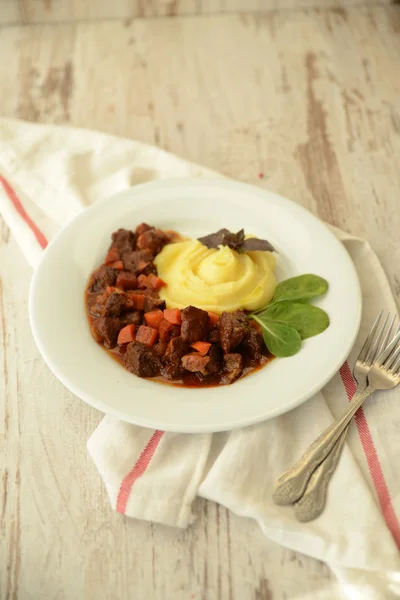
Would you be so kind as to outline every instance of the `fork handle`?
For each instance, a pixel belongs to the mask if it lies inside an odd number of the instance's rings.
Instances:
[[[294,503],[293,507],[296,518],[301,522],[308,522],[317,518],[322,512],[325,505],[328,485],[339,461],[348,431],[350,425],[348,425],[341,435],[330,453],[327,457],[315,470],[312,474],[308,482],[304,493],[299,500]]]
[[[375,390],[372,386],[368,386],[363,392],[356,393],[342,417],[332,423],[309,447],[298,462],[280,476],[277,481],[273,493],[273,499],[276,504],[283,505],[291,504],[297,501],[303,494],[310,478],[312,474],[318,466],[329,454],[332,450],[339,437],[363,402]]]

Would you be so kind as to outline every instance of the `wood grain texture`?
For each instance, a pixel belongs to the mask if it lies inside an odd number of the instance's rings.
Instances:
[[[239,12],[259,12],[284,9],[319,8],[330,8],[375,5],[390,5],[396,0],[112,0],[0,0],[0,25],[12,24],[55,23],[65,22],[110,19],[149,18],[215,14]]]
[[[369,240],[383,262],[396,295],[400,298],[398,233],[400,229],[399,172],[396,159],[400,150],[400,114],[399,109],[400,7],[381,7],[363,9],[283,11],[263,15],[245,14],[3,28],[0,32],[0,56],[8,57],[0,66],[0,111],[2,115],[50,123],[64,123],[97,129],[153,143],[237,179],[258,184],[293,199],[324,219]],[[201,500],[196,505],[197,521],[187,532],[129,520],[111,512],[105,491],[84,444],[102,416],[69,393],[50,373],[40,357],[30,333],[27,314],[27,295],[31,272],[4,223],[0,225],[0,600],[144,599],[165,600],[283,600],[291,598],[338,599],[343,597],[325,565],[281,548],[265,539],[255,524]],[[55,400],[49,404],[42,402],[44,388]]]

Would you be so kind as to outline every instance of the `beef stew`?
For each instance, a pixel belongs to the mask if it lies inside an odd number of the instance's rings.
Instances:
[[[249,320],[245,311],[239,310],[232,313],[224,312],[219,316],[191,305],[183,309],[167,308],[159,293],[165,283],[158,277],[154,259],[166,244],[179,240],[178,234],[158,229],[142,222],[134,231],[119,229],[111,235],[111,244],[103,264],[92,273],[85,294],[85,303],[91,331],[95,341],[103,346],[109,354],[128,370],[138,376],[189,387],[199,387],[231,384],[239,378],[262,367],[273,358],[266,348],[263,338],[254,321]]]

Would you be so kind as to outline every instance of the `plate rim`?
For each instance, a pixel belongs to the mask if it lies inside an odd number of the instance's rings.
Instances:
[[[345,361],[351,350],[357,337],[361,323],[362,311],[362,291],[355,265],[343,244],[329,228],[327,224],[301,205],[279,194],[255,185],[222,177],[175,177],[164,180],[160,179],[135,185],[98,200],[71,219],[53,238],[44,251],[39,264],[33,274],[30,285],[28,303],[29,321],[35,342],[43,359],[49,368],[64,386],[81,400],[105,414],[111,415],[126,422],[148,428],[181,433],[208,433],[228,431],[253,425],[269,420],[292,410],[304,403],[323,388],[330,379],[334,376]],[[140,417],[135,417],[119,409],[114,409],[80,390],[73,382],[65,376],[47,352],[34,318],[34,308],[37,283],[46,260],[61,237],[68,235],[68,231],[75,226],[80,219],[85,219],[88,213],[100,210],[103,203],[107,203],[121,196],[125,196],[145,187],[160,187],[182,185],[208,185],[214,184],[231,186],[252,192],[257,191],[273,197],[280,204],[304,214],[316,222],[343,252],[352,271],[358,297],[358,306],[357,317],[353,333],[343,351],[340,360],[332,364],[332,368],[308,390],[297,396],[290,404],[268,410],[266,415],[255,414],[239,421],[227,419],[223,426],[203,425],[183,426],[179,424],[155,424],[153,420]]]

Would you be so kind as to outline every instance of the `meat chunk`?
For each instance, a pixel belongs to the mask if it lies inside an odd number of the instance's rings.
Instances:
[[[145,266],[142,268],[141,273],[145,274],[143,275],[148,275],[152,274],[156,275],[157,274],[157,270],[156,267],[152,261],[148,262],[147,262]]]
[[[112,286],[107,286],[105,290],[102,291],[102,293],[97,295],[96,298],[96,302],[104,307],[105,304],[108,298],[115,288],[111,287]]]
[[[117,271],[111,267],[103,265],[93,273],[89,285],[89,292],[99,292],[103,290],[108,286],[114,286],[116,281],[117,275]]]
[[[108,317],[101,317],[95,320],[94,320],[92,325],[94,329],[97,334],[96,338],[97,340],[101,339],[106,347],[111,348],[115,347],[117,343],[118,334],[122,326],[120,321],[118,318]]]
[[[132,324],[136,326],[140,326],[142,324],[143,318],[143,314],[141,311],[137,310],[133,310],[124,314],[121,320],[124,325]]]
[[[248,323],[248,319],[244,311],[238,310],[232,313],[223,312],[217,324],[220,335],[221,345],[225,353],[228,353],[239,345],[244,338],[249,327]]]
[[[219,344],[220,342],[220,335],[218,327],[213,327],[209,332],[208,337],[208,341],[214,344]]]
[[[154,256],[160,252],[164,246],[168,243],[169,239],[168,237],[162,230],[148,229],[139,236],[137,240],[137,248],[140,250],[147,250],[151,251]]]
[[[183,340],[191,344],[197,341],[201,341],[207,339],[208,317],[208,312],[190,305],[181,311],[182,320],[181,331],[181,335]]]
[[[175,325],[171,323],[164,319],[163,319],[159,326],[159,335],[161,340],[166,341],[170,341],[174,337],[180,336],[180,327]]]
[[[182,360],[182,366],[187,370],[191,372],[204,372],[210,360],[209,356],[203,356],[200,354],[195,352],[186,355],[182,357],[181,362]]]
[[[237,353],[232,353],[224,355],[224,366],[221,378],[221,382],[225,384],[230,384],[234,382],[241,374],[243,369],[243,359],[241,355]]]
[[[168,345],[168,343],[160,340],[154,345],[153,349],[156,354],[161,358],[164,355]]]
[[[101,300],[102,296],[96,292],[94,293],[87,293],[86,301],[89,312],[90,315],[96,318],[101,316],[105,304]]]
[[[140,377],[154,377],[159,375],[161,364],[159,358],[153,349],[139,342],[135,341],[128,344],[125,356],[125,365],[128,370]]]
[[[207,355],[210,359],[207,365],[207,372],[211,374],[216,374],[220,372],[223,361],[223,353],[221,348],[218,344],[213,344],[209,350]]]
[[[171,339],[167,347],[165,357],[172,360],[177,359],[181,359],[185,353],[189,352],[189,345],[180,337],[176,337]]]
[[[131,252],[135,250],[136,242],[136,236],[132,231],[121,228],[112,234],[112,241],[111,248],[116,248],[119,252],[121,259],[126,254]]]
[[[169,342],[162,361],[161,375],[168,379],[179,379],[182,375],[184,371],[182,364],[182,357],[189,352],[189,345],[180,337],[175,337]]]
[[[157,293],[152,292],[148,291],[145,296],[144,305],[144,309],[145,313],[153,311],[158,309],[163,311],[166,307],[165,301],[160,298]]]
[[[266,351],[265,343],[261,334],[254,327],[249,327],[248,331],[246,332],[245,336],[238,349],[242,355],[244,359],[246,365],[252,366],[259,362]]]
[[[150,226],[144,222],[137,226],[136,231],[136,236],[138,237],[143,233],[146,231],[154,229],[154,227]]]
[[[104,306],[98,303],[93,303],[95,304],[90,305],[89,309],[89,313],[92,317],[97,318],[101,316],[103,312],[104,308]]]
[[[124,293],[112,292],[107,299],[103,310],[102,315],[106,317],[120,317],[121,313],[126,301],[126,297]]]
[[[131,271],[137,274],[138,273],[144,272],[149,265],[152,265],[152,261],[155,256],[148,250],[135,250],[135,251],[124,253],[122,258],[125,270]]]

